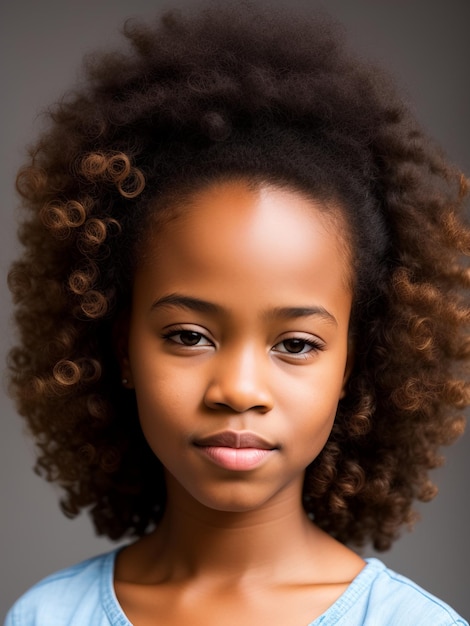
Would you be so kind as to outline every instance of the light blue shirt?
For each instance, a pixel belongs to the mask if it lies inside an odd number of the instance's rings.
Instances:
[[[132,626],[116,599],[113,583],[114,564],[117,550],[88,560],[52,575],[37,584],[18,600],[7,615],[5,626]],[[367,564],[339,599],[324,613],[308,625],[312,626],[470,626],[448,606],[406,578],[390,570],[378,559],[367,559]]]

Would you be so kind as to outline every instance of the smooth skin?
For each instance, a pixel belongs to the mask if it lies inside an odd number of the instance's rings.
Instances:
[[[300,504],[305,468],[317,457],[328,439],[348,374],[348,327],[352,301],[350,259],[344,225],[339,208],[315,201],[294,190],[235,179],[211,185],[191,194],[176,209],[174,218],[158,229],[151,230],[135,278],[130,316],[119,335],[118,344],[122,374],[136,394],[139,416],[145,437],[165,468],[168,499],[163,519],[155,531],[119,553],[115,574],[115,589],[120,604],[134,626],[156,625],[237,626],[241,624],[307,625],[334,603],[365,565],[361,558],[314,526]]]

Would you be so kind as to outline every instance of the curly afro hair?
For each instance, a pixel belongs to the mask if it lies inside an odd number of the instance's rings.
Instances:
[[[49,126],[31,151],[29,163],[19,172],[17,185],[26,213],[18,234],[25,250],[10,272],[20,343],[10,353],[11,390],[38,446],[37,471],[63,488],[62,510],[71,517],[88,507],[97,531],[114,539],[127,535],[140,536],[157,522],[166,506],[162,466],[150,450],[139,427],[134,393],[122,388],[112,340],[117,318],[129,305],[133,275],[150,221],[160,214],[165,220],[174,199],[219,179],[241,178],[287,186],[319,198],[335,199],[344,214],[352,254],[354,299],[351,328],[355,359],[346,395],[340,402],[333,430],[324,450],[306,471],[303,505],[318,525],[342,542],[358,545],[370,540],[379,551],[388,548],[403,526],[413,523],[413,500],[429,501],[436,493],[427,472],[440,464],[439,447],[454,440],[463,430],[462,409],[468,404],[469,318],[468,290],[470,277],[465,257],[470,251],[470,231],[463,216],[468,181],[444,160],[439,150],[425,137],[384,74],[351,56],[336,28],[323,18],[296,18],[271,11],[268,16],[253,9],[218,8],[187,16],[169,12],[151,26],[127,22],[123,30],[131,45],[130,51],[88,57],[84,84],[49,111]]]

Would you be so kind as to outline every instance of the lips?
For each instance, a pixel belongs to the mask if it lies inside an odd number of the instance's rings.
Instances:
[[[238,472],[244,472],[255,469],[261,465],[271,456],[276,453],[278,447],[256,434],[251,432],[227,431],[222,432],[217,433],[194,440],[194,444],[197,450],[207,459],[212,463],[226,470]]]
[[[271,450],[278,447],[256,434],[251,432],[239,431],[224,431],[222,432],[211,435],[195,440],[194,442],[196,446],[207,447],[223,447],[240,449],[241,448],[253,448],[263,450]]]

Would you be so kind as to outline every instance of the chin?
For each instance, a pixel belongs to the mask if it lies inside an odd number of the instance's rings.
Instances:
[[[196,493],[191,494],[194,499],[202,506],[207,509],[215,512],[240,514],[247,513],[251,513],[275,506],[282,501],[289,499],[289,495],[278,492],[274,493],[260,493],[253,489],[247,489],[247,485],[238,486],[226,484],[215,493],[206,494]],[[301,497],[299,493],[298,497],[300,502]],[[296,494],[289,493],[291,496]]]
[[[257,498],[243,497],[235,497],[230,497],[220,498],[208,497],[206,498],[202,497],[197,499],[200,505],[210,510],[211,510],[223,513],[242,513],[254,511],[262,507],[266,502]]]

